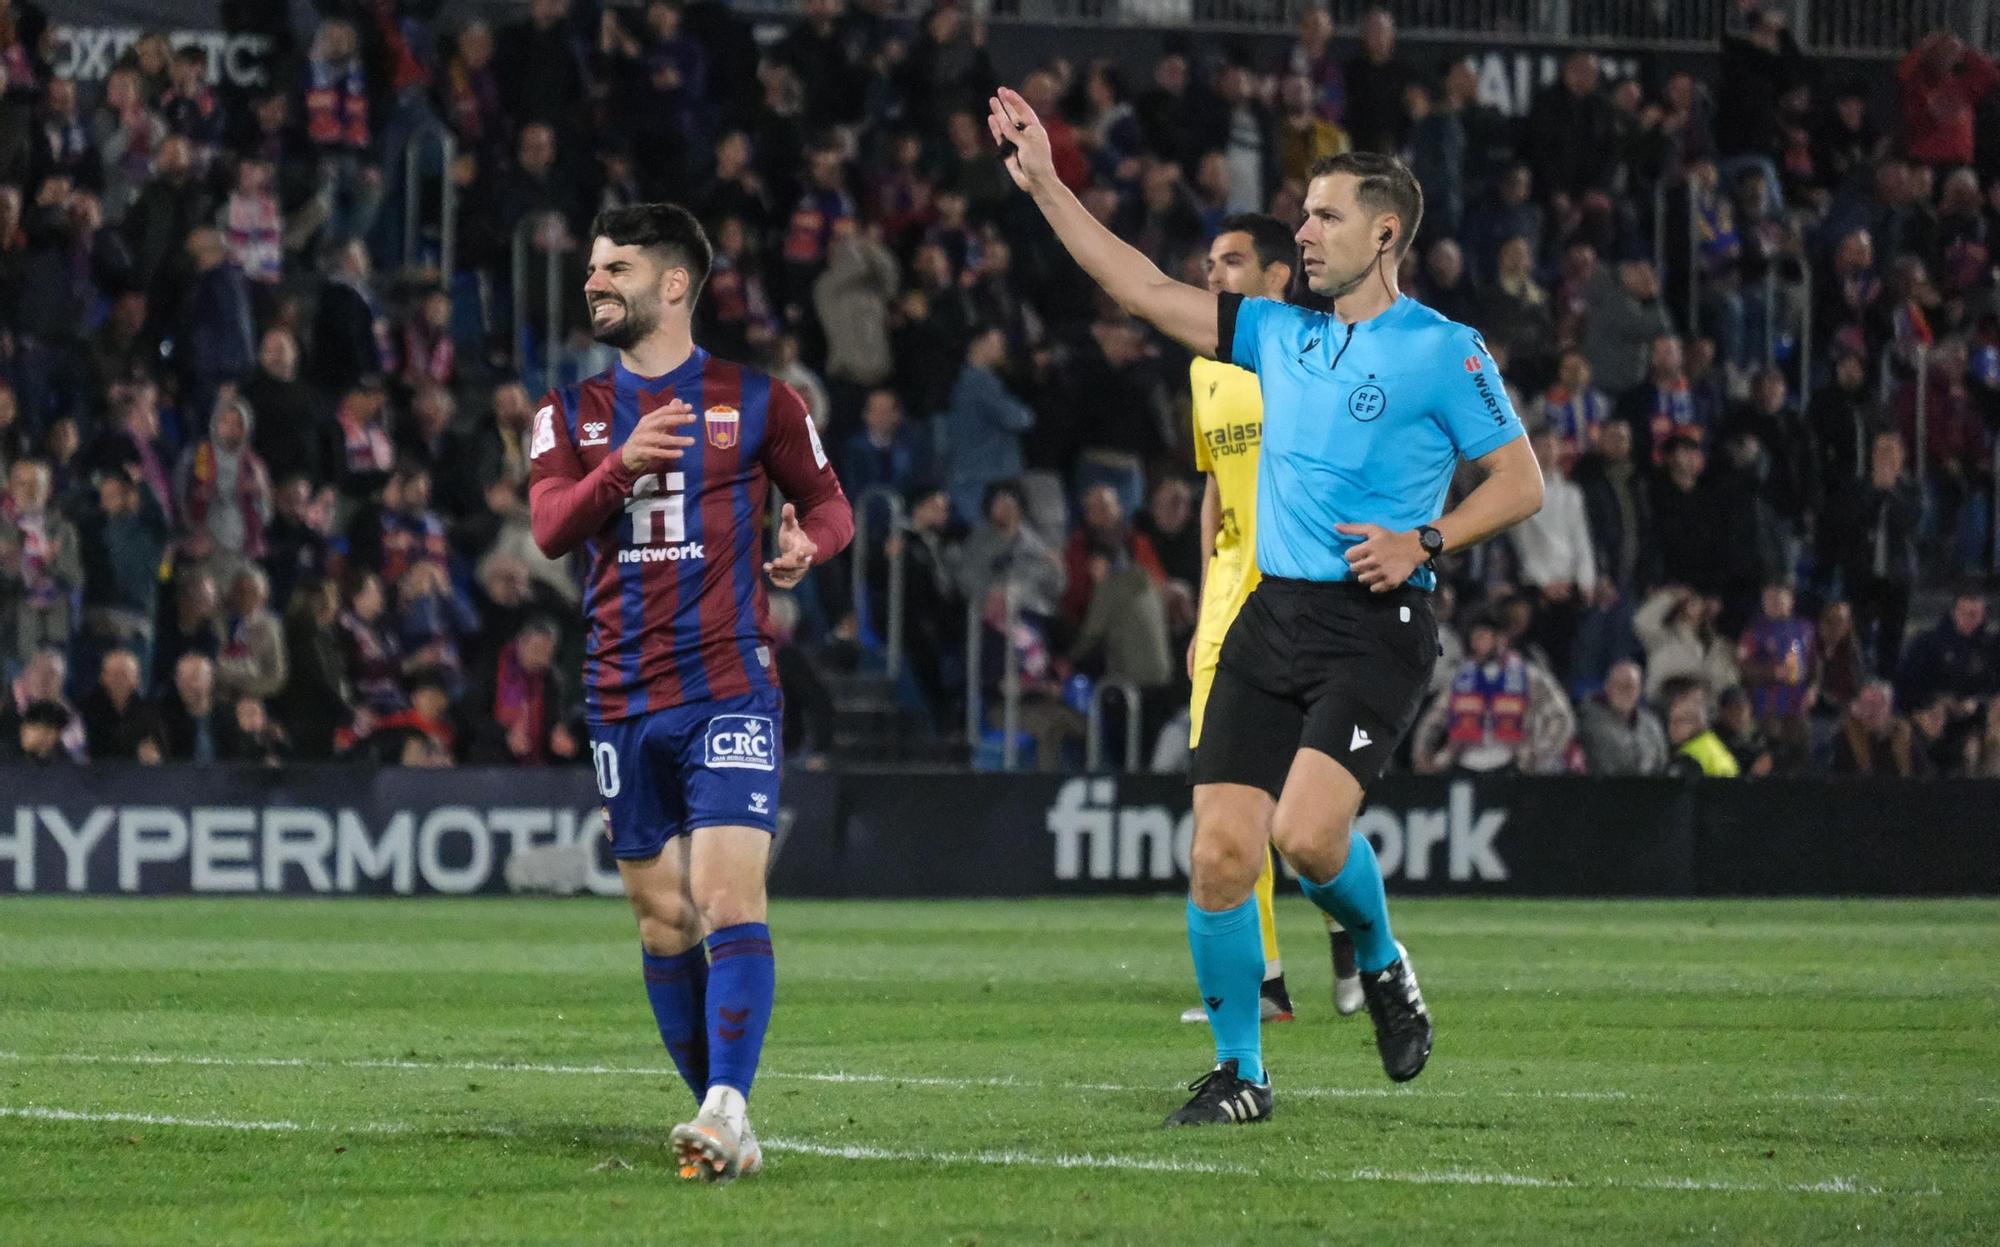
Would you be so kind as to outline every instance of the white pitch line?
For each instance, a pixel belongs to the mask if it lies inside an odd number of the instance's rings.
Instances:
[[[1254,1166],[1164,1158],[1082,1153],[1038,1153],[1016,1150],[947,1151],[884,1148],[859,1144],[828,1144],[772,1137],[762,1142],[769,1151],[840,1159],[940,1165],[966,1165],[1153,1173],[1193,1173],[1259,1177],[1263,1172]],[[1845,1178],[1807,1183],[1756,1184],[1678,1178],[1587,1181],[1468,1170],[1387,1171],[1365,1168],[1296,1175],[1311,1180],[1446,1186],[1500,1186],[1542,1189],[1620,1189],[1759,1194],[1773,1193],[1879,1195],[1882,1189]],[[40,1105],[0,1106],[0,1117],[61,1123],[146,1125],[262,1133],[413,1134],[424,1129],[415,1123],[386,1121],[340,1124],[304,1123],[288,1120],[202,1118],[108,1110],[74,1110]],[[440,1128],[444,1133],[507,1136],[510,1130]]]
[[[295,1068],[518,1073],[568,1076],[679,1077],[676,1068],[655,1066],[373,1058],[323,1059],[288,1057],[249,1057],[146,1053],[104,1054],[0,1052],[0,1062],[29,1063],[187,1066],[229,1068]],[[1045,1082],[1006,1076],[962,1077],[821,1071],[761,1070],[761,1079],[836,1084],[915,1086],[962,1090],[983,1088],[1121,1093],[1153,1093],[1174,1089],[1160,1086],[1096,1082]],[[1327,1087],[1280,1084],[1282,1095],[1314,1099],[1440,1099],[1567,1100],[1589,1102],[1668,1101],[1672,1098],[1659,1093],[1603,1089],[1472,1090],[1422,1087]],[[1913,1094],[1830,1092],[1730,1092],[1732,1099],[1789,1103],[1908,1102],[1922,1098]],[[1985,1106],[2000,1103],[2000,1097],[1978,1096],[1971,1101]]]

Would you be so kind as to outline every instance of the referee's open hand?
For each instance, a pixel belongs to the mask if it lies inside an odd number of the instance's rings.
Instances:
[[[1335,530],[1343,535],[1363,537],[1361,541],[1347,549],[1345,556],[1356,578],[1373,592],[1385,593],[1400,587],[1426,559],[1422,544],[1415,532],[1392,533],[1376,524],[1335,524]]]

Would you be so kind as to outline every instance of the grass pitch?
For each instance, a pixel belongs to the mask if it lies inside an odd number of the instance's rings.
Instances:
[[[720,1189],[675,1181],[662,1142],[689,1102],[653,1032],[628,913],[615,901],[0,901],[0,1243],[479,1242],[941,1243],[1646,1242],[1995,1242],[2000,1228],[2000,902],[1531,903],[1403,900],[1393,910],[1439,1024],[1431,1067],[1406,1089],[1385,1082],[1364,1020],[1332,1014],[1322,926],[1302,901],[1281,904],[1284,950],[1302,1020],[1266,1030],[1277,1120],[1254,1129],[1158,1130],[1208,1060],[1206,1030],[1174,1020],[1194,997],[1177,900],[777,904],[779,1008],[753,1104],[770,1163],[763,1177]]]

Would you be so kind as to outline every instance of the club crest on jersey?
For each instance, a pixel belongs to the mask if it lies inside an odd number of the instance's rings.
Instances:
[[[608,423],[601,421],[590,421],[582,424],[581,429],[584,438],[578,444],[582,447],[605,445],[608,440]]]
[[[772,721],[768,716],[745,715],[720,715],[711,720],[705,734],[704,765],[712,769],[749,769],[769,772],[776,769],[777,747]]]
[[[739,442],[741,421],[739,409],[733,406],[724,405],[706,408],[702,414],[708,443],[719,451],[735,448]]]

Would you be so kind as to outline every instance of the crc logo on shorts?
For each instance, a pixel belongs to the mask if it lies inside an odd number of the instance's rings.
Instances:
[[[777,747],[772,721],[769,717],[750,715],[721,715],[711,720],[706,731],[704,766],[713,769],[745,769],[773,771],[776,765]]]
[[[703,413],[704,426],[708,443],[718,450],[732,449],[738,444],[740,433],[740,413],[737,407],[725,405],[706,408]]]
[[[1359,422],[1370,422],[1381,416],[1386,409],[1386,393],[1379,385],[1365,384],[1351,392],[1347,404],[1350,414]]]

